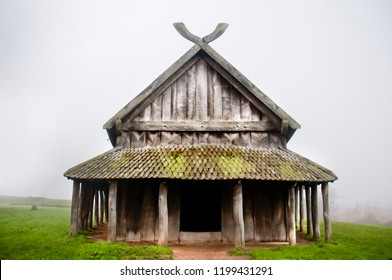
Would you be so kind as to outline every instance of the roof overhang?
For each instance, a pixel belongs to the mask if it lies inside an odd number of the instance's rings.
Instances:
[[[82,163],[66,171],[64,175],[69,179],[82,180],[147,179],[157,178],[166,179],[199,180],[226,180],[241,179],[275,181],[312,182],[332,182],[337,179],[336,175],[331,171],[300,155],[284,148],[257,148],[227,145],[170,145],[166,146],[159,146],[139,148],[115,148],[90,160]]]

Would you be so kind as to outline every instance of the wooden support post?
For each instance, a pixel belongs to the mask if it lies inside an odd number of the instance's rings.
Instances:
[[[306,198],[307,224],[307,235],[313,235],[313,225],[312,221],[311,200],[311,190],[310,186],[306,186],[305,188],[306,194]]]
[[[299,205],[299,195],[298,197],[299,192],[299,188],[297,185],[295,188],[295,228],[298,229],[299,227],[299,219],[298,215]]]
[[[94,190],[92,185],[89,185],[88,192],[88,229],[92,229],[93,227],[93,216],[94,200],[93,202],[94,196]]]
[[[304,190],[304,186],[301,185],[299,188],[300,206],[300,232],[304,232],[304,230],[305,224],[304,226],[305,220],[305,203]]]
[[[108,188],[107,188],[104,193],[104,196],[105,214],[106,223],[108,224],[109,222],[109,201],[108,196],[109,198],[109,192]]]
[[[78,219],[79,221],[79,209],[80,189],[80,183],[74,179],[73,184],[73,193],[72,197],[71,216],[71,222],[70,233],[72,236],[77,234],[79,230]]]
[[[320,238],[320,229],[318,219],[318,198],[317,185],[312,185],[311,188],[312,210],[312,214],[313,232],[313,237],[316,239]]]
[[[103,189],[99,190],[99,224],[102,225],[104,220],[103,217],[104,219],[104,207],[103,194],[103,190],[101,190]]]
[[[241,180],[238,180],[234,187],[233,198],[233,206],[234,228],[234,243],[235,247],[240,247],[245,246],[245,232],[244,228],[243,207],[243,203],[242,184]]]
[[[98,190],[96,187],[94,190],[94,220],[95,226],[98,226],[99,224],[99,199]]]
[[[162,246],[166,246],[168,241],[168,208],[167,201],[168,187],[166,182],[161,182],[159,188],[159,193],[158,210],[159,214],[158,221],[159,225],[158,226],[158,245]]]
[[[108,216],[108,241],[116,241],[117,235],[117,190],[118,186],[117,185],[117,181],[110,181],[109,185],[108,206],[109,215]]]
[[[296,244],[296,237],[295,218],[295,196],[296,192],[295,190],[295,186],[290,186],[289,188],[288,203],[289,215],[288,220],[288,224],[289,230],[288,228],[289,240],[289,244],[293,246]]]
[[[322,189],[323,209],[323,214],[325,233],[325,241],[327,242],[331,242],[332,240],[332,232],[330,219],[329,214],[329,187],[328,182],[323,182],[322,185]]]

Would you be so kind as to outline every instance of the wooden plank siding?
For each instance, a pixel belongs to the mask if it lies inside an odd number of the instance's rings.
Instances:
[[[209,143],[273,147],[283,146],[282,136],[280,132],[280,124],[261,112],[244,96],[203,59],[199,59],[192,65],[148,105],[135,117],[131,118],[131,114],[123,119],[122,146],[127,147],[135,147],[153,146],[165,144],[205,144]]]

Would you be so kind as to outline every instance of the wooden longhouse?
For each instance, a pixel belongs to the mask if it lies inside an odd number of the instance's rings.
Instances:
[[[287,242],[293,246],[296,242],[296,229],[305,230],[305,219],[307,233],[319,238],[320,234],[318,218],[318,185],[322,190],[323,213],[327,242],[332,236],[329,218],[328,183],[338,179],[333,172],[288,149],[286,145],[300,125],[207,44],[219,36],[227,29],[227,24],[219,24],[213,33],[202,38],[190,33],[182,23],[175,23],[175,27],[181,35],[195,43],[193,47],[115,115],[104,125],[114,149],[65,171],[64,176],[73,180],[73,191],[71,217],[71,235],[92,228],[92,224],[108,223],[108,241],[149,241],[165,244],[169,242],[226,242],[241,246],[248,242]]]

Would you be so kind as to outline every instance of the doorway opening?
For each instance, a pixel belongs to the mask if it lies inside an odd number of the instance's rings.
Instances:
[[[185,181],[181,189],[181,203],[180,226],[180,231],[185,232],[221,232],[221,189],[219,184],[215,181]]]

